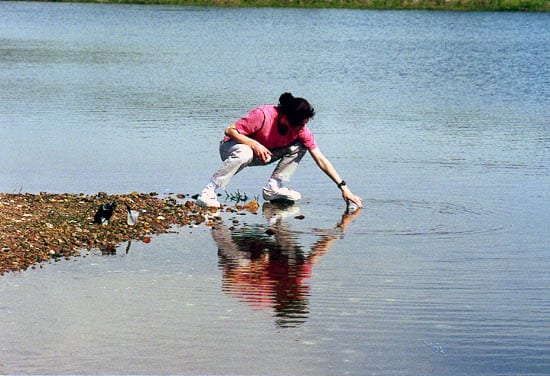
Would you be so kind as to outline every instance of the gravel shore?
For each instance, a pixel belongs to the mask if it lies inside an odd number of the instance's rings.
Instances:
[[[156,193],[143,193],[115,194],[99,193],[95,195],[73,194],[66,193],[60,194],[45,193],[35,194],[12,194],[0,193],[0,275],[9,272],[24,271],[30,267],[35,268],[45,262],[78,255],[82,250],[99,249],[106,252],[113,251],[119,243],[132,240],[150,241],[151,235],[178,231],[182,226],[211,225],[216,218],[214,212],[202,209],[195,205],[195,201],[186,195],[180,194],[160,198]],[[101,205],[116,203],[116,207],[108,220],[99,218],[98,212]],[[127,223],[129,209],[139,211],[137,222],[133,226]],[[224,210],[246,209],[252,212],[257,207],[257,202],[252,201],[244,205]]]

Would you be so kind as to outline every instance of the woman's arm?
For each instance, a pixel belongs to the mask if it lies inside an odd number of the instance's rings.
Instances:
[[[347,203],[352,202],[360,208],[362,207],[362,199],[358,196],[354,195],[350,189],[345,185],[339,185],[343,180],[338,173],[332,164],[321,152],[318,147],[310,151],[310,154],[320,169],[333,180],[334,183],[338,185],[342,192],[342,197]]]
[[[265,163],[268,163],[271,159],[272,153],[263,145],[257,141],[247,136],[240,133],[236,128],[234,123],[225,129],[225,135],[232,139],[234,141],[238,143],[244,144],[248,146],[252,149],[255,156],[260,159]]]

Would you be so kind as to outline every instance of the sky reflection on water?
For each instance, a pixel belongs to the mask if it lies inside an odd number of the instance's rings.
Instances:
[[[387,12],[344,10],[244,9],[18,2],[0,2],[0,187],[4,192],[123,192],[198,193],[220,161],[216,147],[224,128],[255,106],[274,102],[287,89],[311,101],[318,114],[310,124],[319,146],[366,205],[340,238],[334,228],[345,209],[339,192],[308,158],[304,158],[291,185],[302,193],[301,220],[291,215],[273,224],[263,215],[228,216],[214,229],[201,227],[153,238],[151,243],[122,244],[119,249],[0,278],[0,373],[48,373],[297,374],[304,375],[425,374],[446,375],[547,374],[550,306],[549,235],[550,138],[549,134],[550,26],[547,14],[475,12]],[[228,189],[257,194],[271,170],[250,168],[235,177]]]

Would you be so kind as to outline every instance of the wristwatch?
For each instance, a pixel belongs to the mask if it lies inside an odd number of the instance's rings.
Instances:
[[[346,185],[346,183],[343,179],[341,182],[337,184],[337,186],[339,189],[343,188],[341,187]]]

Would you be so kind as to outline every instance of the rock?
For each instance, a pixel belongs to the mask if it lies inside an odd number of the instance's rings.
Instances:
[[[192,203],[177,204],[173,198],[161,199],[153,194],[134,193],[122,195],[110,195],[104,192],[89,196],[81,194],[54,194],[43,192],[39,194],[0,194],[0,274],[12,271],[24,270],[38,262],[46,262],[53,258],[76,256],[82,250],[110,248],[123,242],[144,237],[154,234],[173,232],[174,225],[181,227],[204,222],[204,213]],[[108,222],[105,226],[94,225],[94,215],[101,204],[119,202],[113,210]],[[140,221],[134,226],[127,225],[127,207],[140,211]]]

